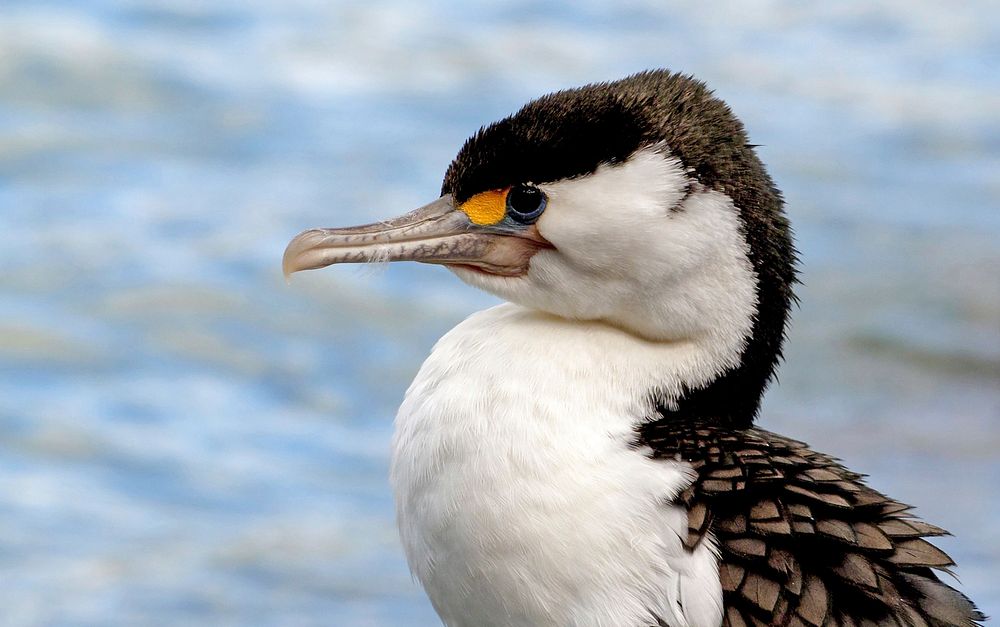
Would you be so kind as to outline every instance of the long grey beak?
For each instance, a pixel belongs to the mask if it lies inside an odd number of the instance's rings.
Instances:
[[[484,272],[504,276],[517,276],[526,273],[530,258],[538,249],[549,246],[533,226],[528,227],[500,224],[483,227],[473,224],[465,213],[455,207],[451,195],[447,194],[424,206],[402,216],[382,222],[355,227],[310,229],[296,236],[288,245],[283,257],[283,271],[286,276],[298,271],[325,267],[337,263],[365,263],[389,261],[409,261],[471,267]]]

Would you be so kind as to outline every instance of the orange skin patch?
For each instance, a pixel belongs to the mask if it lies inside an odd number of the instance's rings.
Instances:
[[[483,226],[497,224],[504,218],[506,211],[506,198],[509,188],[502,190],[493,190],[479,193],[460,205],[459,209],[467,215],[472,223]]]

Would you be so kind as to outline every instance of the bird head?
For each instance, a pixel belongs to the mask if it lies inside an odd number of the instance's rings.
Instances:
[[[795,254],[779,194],[730,109],[697,80],[665,71],[650,71],[627,78],[549,94],[527,104],[515,114],[479,130],[464,145],[446,172],[440,198],[398,218],[360,227],[306,230],[291,241],[284,256],[285,274],[337,263],[406,260],[445,265],[465,282],[517,304],[571,320],[600,321],[652,342],[695,342],[714,346],[723,357],[703,381],[692,381],[685,399],[700,411],[720,411],[703,405],[718,394],[698,394],[710,386],[730,396],[725,410],[733,423],[749,423],[779,357],[795,276]]]

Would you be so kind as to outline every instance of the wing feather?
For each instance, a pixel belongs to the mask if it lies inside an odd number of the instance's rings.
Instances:
[[[685,546],[692,551],[712,533],[718,544],[721,557],[720,572],[725,610],[723,625],[799,625],[803,626],[922,625],[929,627],[974,627],[985,618],[964,595],[940,581],[934,571],[947,571],[954,561],[924,538],[945,535],[946,531],[915,518],[909,508],[864,485],[863,476],[845,469],[836,459],[811,450],[806,444],[755,428],[741,430],[715,426],[708,421],[680,423],[666,419],[643,426],[640,440],[654,451],[654,457],[687,460],[697,471],[697,480],[677,499],[689,511]]]

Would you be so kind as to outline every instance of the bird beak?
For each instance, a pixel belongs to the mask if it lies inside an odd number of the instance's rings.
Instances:
[[[495,275],[514,277],[526,273],[531,256],[541,248],[551,247],[533,225],[525,226],[506,219],[491,225],[475,225],[466,213],[455,206],[451,194],[446,194],[433,202],[402,216],[386,221],[356,227],[311,229],[301,233],[288,244],[283,259],[283,270],[286,277],[295,272],[325,267],[337,263],[366,263],[388,261],[415,261],[461,267]]]

